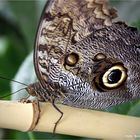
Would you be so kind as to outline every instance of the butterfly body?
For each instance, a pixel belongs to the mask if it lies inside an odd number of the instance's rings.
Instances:
[[[67,0],[50,0],[47,4],[44,11],[39,25],[34,53],[34,61],[36,73],[39,80],[39,82],[28,86],[28,92],[43,101],[47,101],[65,104],[71,106],[82,108],[99,109],[105,108],[138,98],[140,97],[139,77],[140,75],[140,35],[136,29],[128,26],[122,22],[111,23],[111,19],[115,17],[115,10],[106,8],[106,1],[101,2],[97,2],[93,0],[73,0],[70,2]],[[30,89],[33,89],[31,93]]]

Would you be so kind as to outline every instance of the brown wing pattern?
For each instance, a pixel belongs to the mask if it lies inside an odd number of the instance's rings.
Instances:
[[[35,45],[34,58],[35,68],[37,76],[41,83],[45,86],[45,81],[49,80],[48,79],[48,75],[52,70],[50,64],[49,67],[50,61],[55,61],[52,59],[56,58],[61,55],[63,56],[65,55],[67,51],[67,47],[81,40],[91,33],[94,30],[103,28],[105,26],[110,26],[112,23],[112,19],[116,17],[116,12],[114,9],[110,9],[108,8],[108,4],[106,0],[49,0],[46,5],[41,18],[37,34],[36,44]],[[56,65],[58,65],[61,60],[57,60]],[[55,74],[57,72],[57,68],[56,70]],[[56,79],[57,81],[57,78],[53,78]]]

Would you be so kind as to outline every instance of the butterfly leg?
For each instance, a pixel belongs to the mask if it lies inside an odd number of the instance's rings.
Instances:
[[[28,96],[19,100],[19,102],[24,103],[30,103],[33,102],[29,99],[27,99],[31,96],[29,94]]]
[[[55,101],[54,99],[52,102],[53,107],[54,107],[61,115],[57,121],[56,120],[55,125],[53,130],[53,134],[55,134],[56,130],[56,128],[58,124],[62,118],[63,116],[63,112],[56,106]]]

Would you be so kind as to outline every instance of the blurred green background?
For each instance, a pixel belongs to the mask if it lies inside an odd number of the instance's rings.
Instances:
[[[43,0],[38,1],[34,0],[35,1],[29,0],[22,1],[14,0],[0,0],[0,75],[8,78],[12,79],[16,76],[21,78],[16,78],[18,81],[26,83],[32,81],[30,77],[36,77],[32,74],[33,68],[32,53],[37,27],[39,20],[40,15],[44,5],[47,2]],[[126,21],[129,25],[137,26],[140,30],[140,1],[129,0],[125,1],[121,0],[112,0],[111,3],[118,11],[119,15],[119,19]],[[83,139],[85,140],[89,138],[72,137],[74,136],[57,135],[53,138],[52,134],[47,133],[43,133],[35,132],[37,133],[25,132],[20,132],[13,130],[6,130],[0,129],[0,139],[27,139],[31,140],[44,139],[77,139],[81,140]],[[140,116],[140,100],[139,100],[117,106],[110,108],[104,111],[114,112],[127,115]],[[2,79],[0,79],[0,95],[1,97],[10,93],[11,93],[11,89],[10,82]],[[12,84],[13,91],[20,88],[20,87]],[[17,99],[20,95],[18,93],[15,98]],[[27,73],[27,68],[24,68],[28,66],[29,73]],[[6,100],[11,98],[9,95]],[[31,78],[34,79],[36,78]]]

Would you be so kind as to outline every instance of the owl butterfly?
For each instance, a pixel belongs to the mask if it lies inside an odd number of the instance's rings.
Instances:
[[[139,87],[140,79],[140,35],[136,28],[127,26],[124,22],[112,22],[112,19],[116,17],[116,11],[112,8],[108,8],[108,4],[106,0],[48,0],[43,12],[41,18],[38,28],[34,51],[34,64],[38,82],[31,84],[27,87],[27,90],[30,95],[36,96],[38,100],[51,102],[56,109],[61,113],[61,116],[56,124],[57,124],[62,117],[63,113],[56,105],[56,103],[60,103],[74,107],[92,109],[102,109],[136,99],[140,97],[140,85]]]

